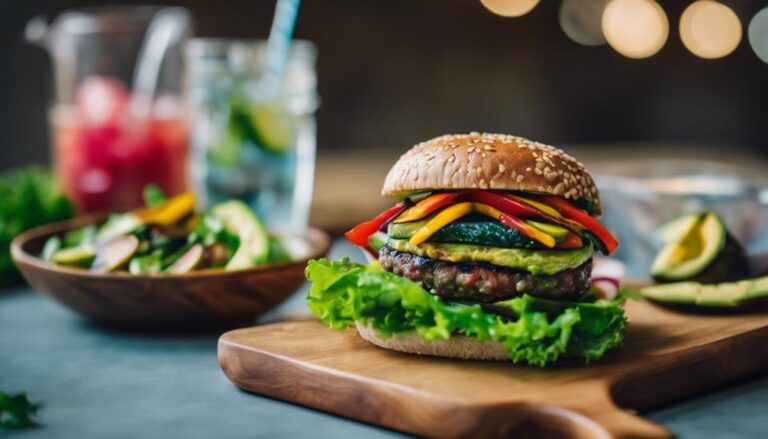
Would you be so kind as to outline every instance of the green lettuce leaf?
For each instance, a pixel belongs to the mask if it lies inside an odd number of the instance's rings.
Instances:
[[[588,361],[601,357],[607,350],[620,344],[626,321],[623,311],[616,302],[603,301],[591,302],[565,302],[538,299],[528,295],[495,304],[511,308],[516,318],[511,320],[483,310],[480,305],[445,301],[425,291],[419,284],[383,270],[376,264],[366,266],[346,260],[336,261],[321,259],[308,262],[306,276],[312,283],[307,300],[310,309],[323,323],[336,330],[343,330],[357,322],[371,325],[380,337],[387,338],[394,334],[416,332],[426,340],[446,339],[458,334],[485,340],[496,340],[504,345],[511,361],[543,366],[564,356],[581,357]]]

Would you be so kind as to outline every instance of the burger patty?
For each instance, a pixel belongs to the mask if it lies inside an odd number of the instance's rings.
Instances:
[[[572,300],[579,298],[590,286],[592,263],[591,259],[578,267],[560,272],[554,275],[534,275],[528,272],[482,263],[453,262],[438,260],[398,251],[385,245],[380,251],[379,262],[383,269],[407,278],[422,285],[427,290],[443,298],[451,300],[469,300],[485,302],[494,302],[528,294],[542,298]]]

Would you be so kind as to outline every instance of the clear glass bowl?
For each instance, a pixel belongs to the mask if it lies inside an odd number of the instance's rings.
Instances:
[[[604,206],[603,221],[620,239],[621,245],[615,256],[626,263],[629,276],[648,277],[650,265],[660,246],[655,232],[662,224],[684,214],[706,211],[713,211],[722,216],[730,231],[747,249],[750,255],[764,254],[768,248],[768,180],[741,167],[716,162],[696,160],[668,160],[648,159],[613,164],[603,167],[602,173],[596,176]]]

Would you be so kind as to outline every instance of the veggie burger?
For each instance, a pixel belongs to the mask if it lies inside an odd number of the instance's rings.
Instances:
[[[373,219],[358,225],[346,233],[347,238],[379,260],[369,265],[345,261],[312,260],[306,270],[312,285],[308,298],[310,309],[325,323],[338,331],[354,325],[361,337],[377,346],[410,353],[480,360],[508,360],[542,366],[563,357],[599,358],[605,351],[620,344],[626,320],[618,299],[592,287],[591,276],[594,250],[610,255],[619,246],[616,238],[594,218],[601,213],[601,202],[595,182],[582,164],[559,149],[516,136],[472,133],[461,135],[445,135],[416,145],[402,156],[387,175],[381,194],[403,200]]]

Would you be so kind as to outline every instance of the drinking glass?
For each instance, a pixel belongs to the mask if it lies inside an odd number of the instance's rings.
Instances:
[[[193,163],[192,174],[195,188],[207,205],[229,199],[239,199],[250,205],[259,215],[268,227],[292,231],[301,231],[307,227],[312,194],[315,161],[316,131],[314,113],[318,105],[315,68],[316,49],[312,43],[305,41],[294,41],[288,56],[284,74],[277,90],[265,90],[260,81],[267,41],[257,40],[207,39],[193,39],[187,47],[188,83],[192,125],[191,138]]]
[[[181,8],[111,6],[70,10],[60,15],[49,25],[44,17],[33,18],[27,26],[27,39],[47,49],[52,59],[55,96],[49,112],[52,135],[54,169],[57,180],[82,212],[132,209],[142,204],[142,190],[150,183],[157,184],[168,196],[182,192],[188,185],[188,127],[182,101],[182,45],[191,32],[191,19],[187,11]]]

